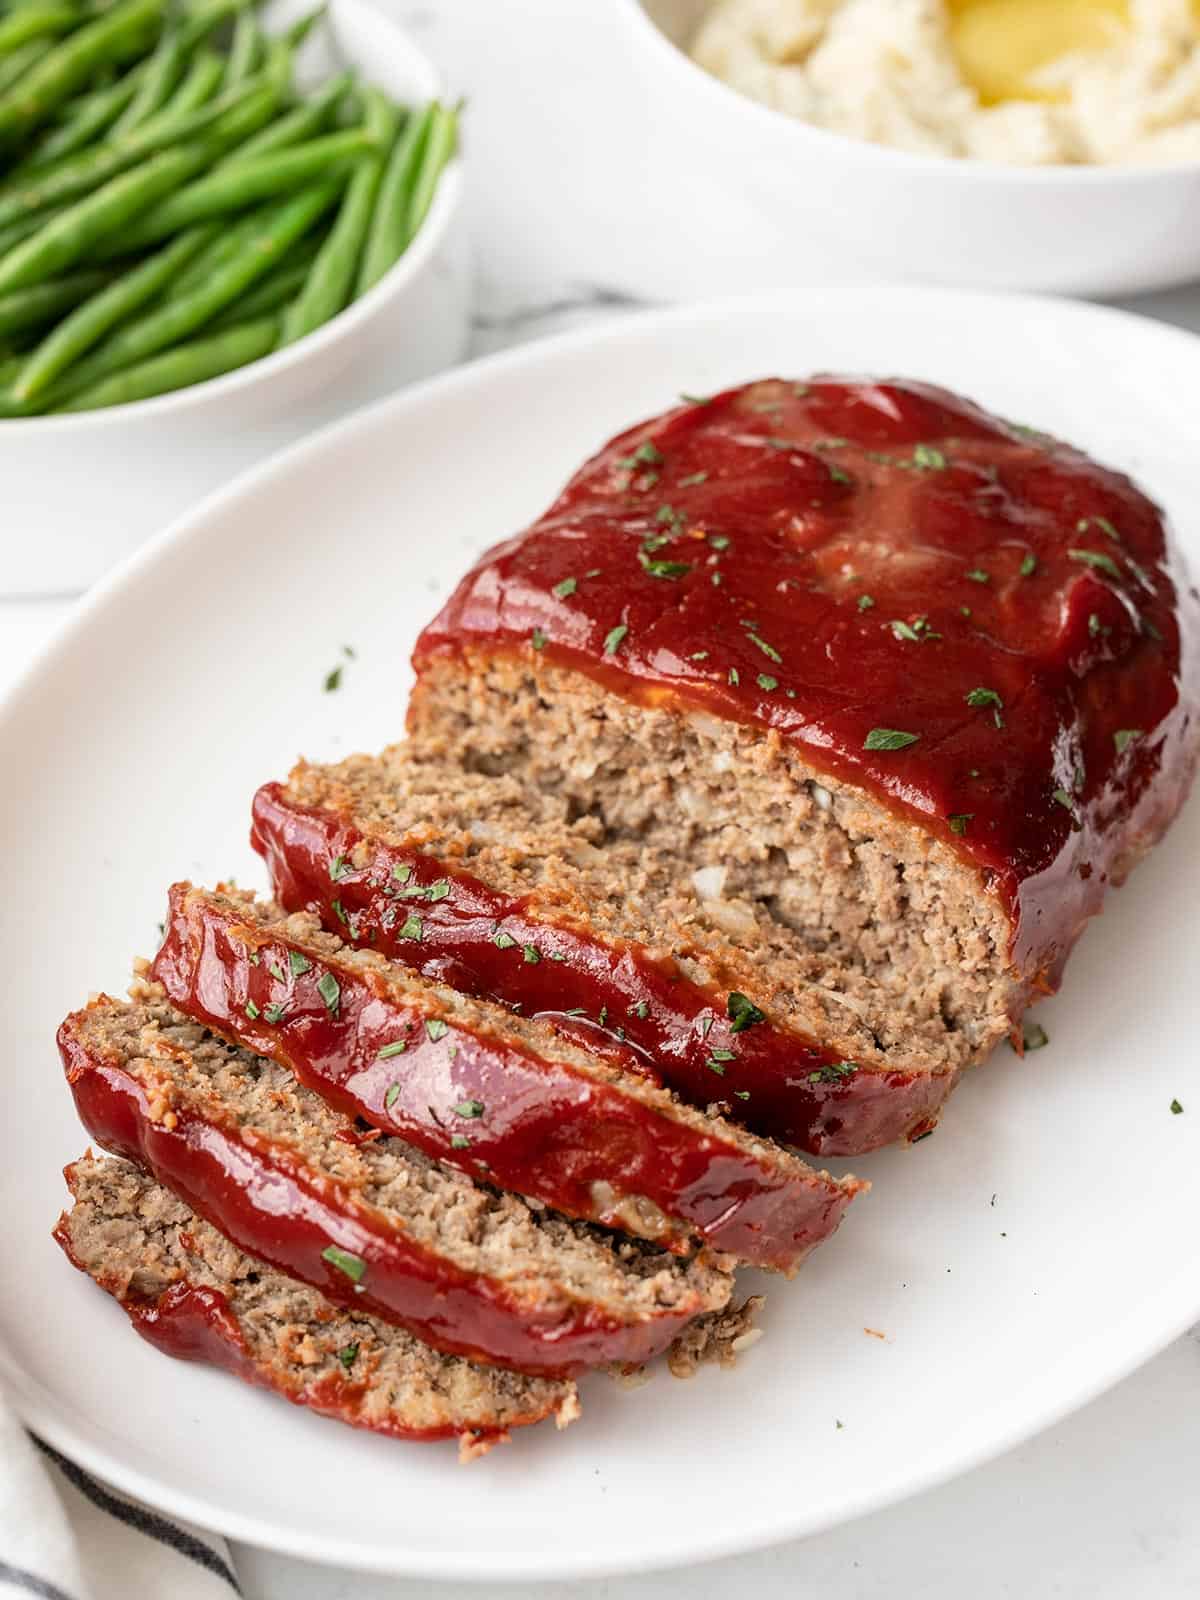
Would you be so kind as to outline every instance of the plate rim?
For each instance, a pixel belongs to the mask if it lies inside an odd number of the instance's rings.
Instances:
[[[833,1514],[798,1511],[786,1525],[773,1513],[764,1527],[743,1520],[735,1531],[689,1529],[686,1552],[675,1542],[623,1556],[619,1548],[573,1553],[568,1563],[554,1551],[398,1550],[394,1558],[381,1548],[289,1527],[166,1483],[110,1453],[56,1413],[53,1394],[44,1397],[13,1355],[0,1343],[0,1385],[22,1422],[58,1450],[118,1489],[170,1515],[262,1549],[354,1571],[471,1582],[602,1578],[691,1566],[815,1535],[927,1492],[997,1458],[1058,1423],[1125,1379],[1184,1333],[1200,1316],[1200,1281],[1180,1272],[1141,1306],[1140,1335],[1031,1422],[1023,1417],[973,1447],[949,1447],[939,1458],[871,1484]],[[639,333],[652,341],[661,330],[748,315],[760,317],[820,301],[859,305],[864,296],[900,305],[1011,313],[1024,304],[1081,323],[1111,323],[1137,327],[1139,337],[1200,356],[1200,335],[1124,309],[1046,295],[884,284],[865,287],[831,286],[722,297],[614,317],[599,325],[528,343],[475,360],[391,394],[314,431],[236,476],[172,522],[117,566],[81,598],[0,698],[0,731],[25,697],[112,601],[146,572],[203,536],[207,523],[284,477],[301,461],[337,451],[345,439],[455,392],[504,382],[510,375],[557,365]]]

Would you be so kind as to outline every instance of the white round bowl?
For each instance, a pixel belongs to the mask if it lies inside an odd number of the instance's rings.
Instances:
[[[790,287],[813,279],[808,263],[817,256],[819,277],[842,260],[851,276],[948,283],[962,286],[1115,295],[1164,288],[1200,276],[1200,162],[1160,167],[1019,167],[956,159],[917,156],[822,130],[773,110],[729,87],[688,59],[685,48],[710,0],[617,0],[632,54],[641,67],[646,115],[651,118],[650,151],[664,208],[673,206],[668,175],[674,169],[692,190],[691,214],[712,240],[713,282],[701,283],[705,244],[682,236],[680,219],[671,213],[676,238],[689,245],[688,291],[716,292],[729,286],[722,234],[736,233],[738,270],[744,287]],[[697,205],[696,172],[702,171],[709,195]]]
[[[80,590],[202,497],[285,444],[383,394],[456,363],[465,352],[469,324],[470,278],[462,202],[462,161],[457,158],[443,173],[433,205],[415,241],[394,269],[369,293],[316,333],[252,365],[201,385],[140,403],[77,415],[0,421],[0,481],[5,499],[0,596],[54,595]],[[331,0],[326,22],[311,35],[299,59],[299,78],[310,86],[349,65],[400,100],[423,102],[441,93],[438,73],[405,33],[365,0]],[[311,0],[273,0],[264,10],[264,26],[273,33],[311,7]]]

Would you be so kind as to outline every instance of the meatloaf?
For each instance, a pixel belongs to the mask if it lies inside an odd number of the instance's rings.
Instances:
[[[542,518],[483,557],[418,641],[408,723],[412,752],[452,791],[461,772],[511,776],[537,815],[544,795],[558,796],[569,820],[588,819],[618,895],[628,862],[673,863],[671,895],[682,904],[693,885],[697,926],[713,925],[764,969],[765,1011],[777,1009],[777,949],[793,950],[874,1040],[828,1075],[776,1066],[774,1095],[755,1082],[743,1113],[759,1127],[820,1151],[854,1152],[927,1127],[958,1075],[1011,1030],[1030,1001],[1054,989],[1081,928],[1171,821],[1189,788],[1197,759],[1197,598],[1158,510],[1128,479],[1065,445],[928,385],[826,378],[763,381],[683,404],[619,437],[588,461]],[[658,1068],[694,1095],[692,1057],[660,1048]]]
[[[733,1284],[729,1258],[707,1251],[685,1258],[578,1223],[433,1162],[411,1146],[337,1113],[278,1065],[219,1039],[172,1009],[149,985],[133,1006],[101,996],[62,1024],[58,1041],[77,1110],[88,1132],[105,1148],[140,1165],[240,1247],[346,1306],[399,1324],[438,1350],[556,1378],[607,1362],[638,1364],[666,1348],[688,1322],[729,1304]]]
[[[315,1412],[366,1429],[408,1439],[458,1438],[466,1460],[507,1439],[509,1430],[553,1415],[561,1428],[580,1414],[573,1383],[520,1375],[435,1352],[404,1330],[354,1307],[338,1307],[319,1292],[248,1256],[161,1185],[124,1160],[98,1159],[90,1154],[65,1170],[74,1205],[61,1216],[54,1235],[70,1259],[119,1302],[140,1334],[165,1354],[222,1367]]]
[[[322,931],[312,915],[290,915],[237,890],[210,892],[179,883],[171,889],[165,938],[151,971],[173,1005],[188,1017],[289,1069],[333,1106],[493,1184],[539,1200],[567,1215],[616,1226],[683,1253],[703,1242],[756,1264],[792,1271],[813,1245],[832,1231],[861,1184],[816,1172],[793,1154],[721,1118],[686,1106],[639,1071],[612,1064],[560,1038],[548,1021],[523,1018],[498,1005],[474,1001]],[[411,938],[420,933],[420,900],[400,899]],[[389,871],[384,889],[406,890]],[[347,865],[333,886],[350,881]],[[348,935],[355,921],[343,913]]]

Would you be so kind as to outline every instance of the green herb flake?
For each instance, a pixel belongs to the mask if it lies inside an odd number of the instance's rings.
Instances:
[[[425,1029],[427,1036],[431,1042],[439,1042],[449,1031],[449,1025],[441,1017],[426,1018]]]
[[[270,1003],[264,1008],[263,1017],[268,1024],[274,1025],[280,1023],[287,1011],[287,1001]]]
[[[852,476],[834,462],[827,462],[826,465],[829,478],[832,482],[842,485],[849,485],[853,483]]]
[[[1177,1098],[1171,1101],[1170,1106],[1170,1110],[1173,1115],[1178,1115],[1183,1114],[1184,1108]]]
[[[535,627],[532,631],[531,636],[531,644],[533,649],[538,652],[541,652],[547,642],[547,636],[539,627]]]
[[[1004,704],[1002,698],[995,690],[984,687],[975,687],[965,697],[966,704],[973,708],[994,707],[994,718],[996,727],[1001,729],[1004,725],[1002,714]]]
[[[707,479],[709,475],[706,470],[701,470],[679,479],[679,486],[687,488],[703,484]]]
[[[766,1021],[765,1013],[755,1006],[744,993],[734,991],[729,994],[727,1001],[727,1014],[731,1022],[731,1032],[735,1034],[747,1030],[753,1026]]]
[[[864,593],[858,597],[857,603],[857,607],[860,612],[864,612],[874,607],[875,601],[873,597],[869,594]]]
[[[1096,515],[1088,517],[1082,517],[1076,524],[1076,531],[1084,535],[1092,525],[1096,526],[1108,537],[1119,545],[1123,542],[1120,534],[1112,522],[1103,516]]]
[[[331,902],[331,907],[337,918],[344,926],[349,927],[349,920],[342,903],[339,898],[334,898]]]
[[[282,966],[273,957],[269,957],[266,962],[266,966],[268,971],[278,982],[286,982],[286,976]]]
[[[324,691],[328,693],[337,691],[341,686],[342,668],[340,663],[327,673],[323,685]]]
[[[408,1040],[401,1039],[390,1042],[379,1049],[377,1053],[377,1059],[389,1059],[404,1053],[408,1047]]]
[[[322,1252],[322,1259],[349,1278],[356,1284],[360,1283],[366,1273],[367,1265],[363,1259],[334,1245],[329,1245]]]
[[[317,982],[317,989],[331,1017],[337,1017],[340,1001],[340,986],[335,974],[327,971],[320,976]]]
[[[921,635],[913,626],[904,620],[898,619],[891,621],[889,625],[896,640],[920,643]]]
[[[782,664],[782,657],[776,649],[754,632],[749,632],[746,637],[766,656],[776,664]]]
[[[778,688],[778,679],[768,674],[759,674],[757,678],[758,686],[766,692],[771,692]]]
[[[260,1009],[257,1004],[253,999],[248,999],[245,1004],[245,1014],[251,1020],[257,1020],[260,1015]]]
[[[1078,831],[1080,826],[1076,813],[1074,796],[1065,788],[1059,787],[1053,790],[1052,797],[1054,801],[1068,811],[1072,818],[1073,830]]]
[[[398,935],[399,939],[421,942],[423,937],[423,925],[421,917],[414,913],[409,915],[399,930]]]
[[[568,577],[553,586],[552,593],[556,598],[564,600],[574,595],[578,587],[577,580],[573,577]]]
[[[1114,731],[1113,740],[1116,751],[1118,755],[1124,754],[1131,744],[1144,735],[1144,730],[1135,728],[1121,729]]]
[[[512,948],[516,945],[517,941],[510,935],[502,930],[500,930],[494,935],[493,942],[496,947],[502,950]]]
[[[920,735],[900,730],[877,727],[869,731],[864,741],[863,749],[870,751],[897,751],[918,742]]]
[[[712,548],[720,552],[725,551],[730,546],[731,541],[729,536],[720,534],[708,534],[708,542]]]
[[[1044,1028],[1039,1022],[1025,1019],[1022,1023],[1022,1035],[1023,1047],[1026,1052],[1044,1048],[1050,1041]]]
[[[300,952],[291,948],[288,953],[288,957],[291,973],[295,976],[303,975],[311,969],[311,962]]]
[[[615,655],[626,637],[629,629],[627,624],[621,623],[610,630],[605,639],[603,649],[604,654],[608,656]]]
[[[829,1063],[808,1075],[808,1081],[814,1083],[837,1083],[842,1082],[854,1076],[858,1070],[858,1063],[851,1061],[841,1061],[834,1063]]]
[[[965,574],[966,578],[974,582],[985,585],[990,584],[992,575],[983,569],[976,568],[967,571]]]
[[[358,1343],[352,1343],[342,1348],[338,1353],[338,1359],[343,1368],[348,1372],[352,1369],[358,1356],[360,1347]]]
[[[384,1100],[384,1108],[390,1111],[401,1094],[401,1086],[397,1081],[390,1084],[385,1093]]]
[[[705,1061],[705,1066],[714,1073],[720,1076],[724,1076],[726,1072],[726,1066],[718,1061],[712,1055]]]
[[[744,1101],[750,1099],[750,1091],[742,1089],[744,1090],[734,1090],[733,1092],[736,1098],[738,1098]]]
[[[525,944],[522,946],[524,962],[527,964],[535,964],[539,963],[541,959],[541,955],[535,946],[531,944]]]
[[[1038,565],[1037,558],[1031,553],[1027,553],[1022,559],[1019,570],[1021,576],[1026,577],[1032,576],[1037,570]]]
[[[710,1012],[702,1019],[700,1032],[702,1038],[706,1039],[714,1024],[715,1018]]]
[[[647,1002],[643,1000],[634,1005],[631,1009],[631,1014],[644,1021],[648,1015],[648,1006]]]
[[[563,1014],[569,1017],[586,1017],[587,1013],[586,1008],[582,1007],[571,1007]]]
[[[688,659],[697,662],[707,660],[710,653],[706,650],[691,653]]]
[[[685,562],[652,558],[644,552],[639,552],[639,562],[648,576],[664,580],[676,580],[688,575],[692,569],[690,563]],[[627,630],[622,630],[622,638]],[[606,641],[606,653],[613,653],[608,651]]]
[[[477,1119],[483,1116],[485,1109],[484,1103],[476,1099],[471,1099],[456,1104],[451,1108],[455,1115],[468,1120]]]
[[[650,441],[645,441],[633,452],[633,458],[636,462],[653,466],[661,465],[665,459],[663,453]]]
[[[951,831],[957,835],[963,835],[967,832],[969,824],[973,819],[975,814],[971,813],[959,813],[950,815],[947,819]]]
[[[737,1052],[731,1049],[725,1048],[714,1048],[710,1053],[711,1059],[719,1063],[724,1063],[735,1060],[737,1056]]]
[[[920,470],[942,471],[947,469],[948,464],[947,459],[943,452],[934,447],[923,444],[919,444],[914,448],[912,460],[915,467]]]
[[[730,686],[739,686],[740,682],[740,676],[737,667],[731,667],[728,672],[728,682]]]
[[[1120,581],[1122,574],[1113,559],[1105,553],[1082,549],[1069,549],[1066,554],[1072,560],[1104,573],[1115,580]]]
[[[468,1135],[458,1133],[451,1136],[451,1149],[460,1150],[471,1148],[472,1141]]]
[[[407,883],[412,875],[412,869],[411,865],[397,865],[392,867],[392,877],[401,884]]]
[[[338,882],[349,876],[353,870],[345,855],[339,854],[334,857],[329,866],[329,877],[334,882]]]

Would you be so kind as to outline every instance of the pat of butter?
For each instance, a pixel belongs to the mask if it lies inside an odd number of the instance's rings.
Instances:
[[[964,76],[986,105],[1014,99],[1043,100],[1058,98],[1055,93],[1039,88],[1031,81],[1040,69],[1073,52],[1107,49],[1120,42],[1129,19],[1128,0],[947,0],[952,44]]]

